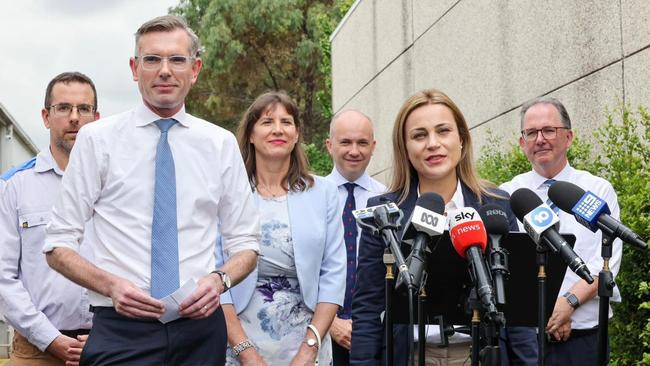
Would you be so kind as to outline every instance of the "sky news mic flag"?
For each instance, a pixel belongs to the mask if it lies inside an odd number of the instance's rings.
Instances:
[[[515,215],[524,225],[526,231],[536,244],[544,243],[555,252],[558,253],[571,269],[575,273],[589,284],[593,283],[594,281],[587,267],[584,262],[574,251],[558,232],[557,229],[559,223],[559,219],[548,205],[542,202],[540,198],[532,191],[526,188],[521,188],[512,193],[510,202],[511,207]]]
[[[485,310],[490,314],[497,314],[497,309],[495,303],[495,299],[491,281],[491,277],[487,269],[482,252],[484,252],[487,245],[487,234],[483,223],[477,211],[470,207],[465,207],[449,212],[450,231],[450,235],[453,246],[457,253],[462,257],[468,260],[470,267],[470,273],[476,287],[477,294]]]
[[[548,195],[552,202],[556,204],[562,210],[573,215],[579,223],[595,232],[599,229],[605,234],[615,238],[619,238],[623,241],[642,249],[646,248],[647,244],[640,238],[640,236],[614,218],[610,216],[610,210],[605,201],[590,191],[586,192],[578,186],[569,182],[557,181],[549,188]]]

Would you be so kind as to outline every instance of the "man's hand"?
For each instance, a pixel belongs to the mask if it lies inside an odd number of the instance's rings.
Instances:
[[[290,366],[313,366],[315,362],[318,353],[318,349],[315,347],[309,347],[306,343],[302,342],[299,348],[297,353],[291,361]]]
[[[160,301],[153,298],[129,281],[121,278],[114,278],[109,288],[109,296],[112,300],[116,311],[120,314],[132,318],[153,318],[158,319],[164,312],[164,304]]]
[[[73,338],[63,335],[59,335],[53,340],[47,348],[46,351],[50,353],[56,357],[66,362],[66,365],[70,364],[71,365],[78,365],[79,359],[80,359],[81,349],[83,347],[83,343]]]
[[[79,366],[80,357],[84,346],[85,346],[88,336],[89,335],[80,335],[76,337],[79,342],[80,342],[81,346],[79,347],[70,348],[70,353],[77,355],[77,357],[73,357],[73,360],[68,360],[65,362],[65,366]]]
[[[220,302],[220,295],[223,291],[224,287],[221,281],[221,276],[215,273],[211,273],[199,280],[197,289],[186,299],[180,304],[179,313],[182,317],[186,317],[196,319],[206,318],[213,314],[219,306]]]
[[[574,310],[564,297],[558,297],[552,314],[545,330],[557,340],[561,341],[565,341],[570,337],[571,331],[571,316]]]
[[[339,317],[335,317],[329,330],[331,336],[334,341],[341,346],[350,351],[351,345],[352,319],[340,319]]]

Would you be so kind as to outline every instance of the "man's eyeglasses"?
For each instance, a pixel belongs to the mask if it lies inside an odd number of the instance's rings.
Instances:
[[[176,71],[184,71],[189,67],[191,62],[194,58],[188,56],[180,55],[175,55],[164,57],[157,55],[144,55],[139,57],[138,57],[144,70],[155,71],[161,68],[163,60],[167,60],[168,64],[170,68]]]
[[[544,139],[551,140],[557,137],[557,129],[570,129],[567,127],[548,127],[544,127],[540,129],[526,129],[521,131],[522,137],[527,141],[532,141],[536,140],[539,132],[541,132]]]
[[[70,116],[70,115],[75,107],[79,115],[85,117],[90,117],[94,116],[95,108],[93,105],[88,104],[84,104],[74,105],[67,103],[61,103],[53,105],[49,107],[53,112],[53,114],[58,116],[65,117]]]

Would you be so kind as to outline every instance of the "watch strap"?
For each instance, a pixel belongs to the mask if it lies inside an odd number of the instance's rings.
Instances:
[[[576,295],[570,292],[566,292],[563,296],[567,301],[569,304],[573,309],[577,309],[580,305],[579,299],[578,299]]]
[[[309,329],[313,332],[316,338],[317,345],[319,350],[320,350],[321,346],[321,338],[320,334],[318,330],[313,324],[310,324],[306,327]]]
[[[227,274],[224,272],[220,270],[216,270],[211,272],[212,273],[214,273],[220,276],[221,280],[222,283],[224,288],[223,292],[228,291],[230,288],[228,281],[226,281],[226,277],[228,277],[229,278]]]

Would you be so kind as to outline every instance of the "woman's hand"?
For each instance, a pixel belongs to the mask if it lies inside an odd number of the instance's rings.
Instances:
[[[318,351],[317,347],[311,347],[307,345],[307,344],[303,342],[294,358],[292,360],[290,366],[314,366],[316,359],[318,355]]]
[[[238,356],[242,366],[268,366],[255,347],[251,347],[241,352]]]

